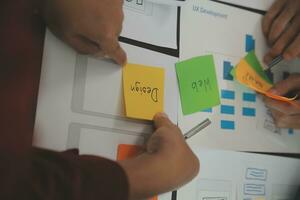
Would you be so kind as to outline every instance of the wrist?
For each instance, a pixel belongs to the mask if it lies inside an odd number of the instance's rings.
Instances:
[[[131,200],[136,199],[142,199],[149,198],[156,195],[169,191],[173,189],[172,176],[172,168],[170,168],[164,164],[169,162],[163,159],[160,155],[145,153],[133,159],[123,161],[119,161],[119,163],[123,168],[127,175],[129,184],[129,192]]]

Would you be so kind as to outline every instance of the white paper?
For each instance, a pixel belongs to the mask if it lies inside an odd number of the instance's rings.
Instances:
[[[267,11],[275,1],[276,0],[222,0],[220,1],[225,2],[233,4],[242,6],[256,9],[261,10]]]
[[[200,173],[194,180],[178,190],[177,195],[177,200],[240,200],[244,199],[259,200],[294,200],[298,189],[300,189],[300,175],[299,171],[300,167],[300,163],[299,159],[295,159],[264,155],[227,151],[201,149],[193,146],[193,149],[200,161]]]
[[[124,3],[124,17],[123,28],[121,36],[154,45],[168,48],[177,49],[177,7],[169,5],[157,4],[150,2],[142,0],[137,0],[129,1],[125,0]]]
[[[190,0],[186,7],[182,8],[181,25],[181,36],[180,43],[181,47],[180,54],[180,60],[188,59],[196,56],[208,54],[213,54],[215,63],[219,87],[219,91],[226,90],[233,91],[235,95],[234,100],[221,98],[221,105],[226,106],[232,106],[234,110],[234,114],[225,114],[221,113],[221,106],[214,107],[211,113],[205,112],[200,112],[190,115],[183,116],[179,103],[179,126],[185,132],[189,130],[208,117],[213,121],[210,126],[193,137],[189,141],[190,144],[196,144],[200,146],[213,148],[246,151],[281,152],[300,153],[300,130],[277,129],[274,124],[272,118],[263,104],[261,97],[255,96],[255,102],[243,101],[243,95],[255,95],[255,93],[247,89],[236,82],[223,79],[223,68],[225,60],[234,66],[246,55],[245,46],[245,39],[247,34],[252,36],[255,40],[255,47],[257,56],[261,61],[268,48],[261,30],[261,15],[211,1]],[[234,130],[222,129],[220,124],[226,121],[234,122]],[[242,111],[249,108],[255,112],[255,116],[245,116]],[[294,64],[293,71],[299,72],[300,68]],[[276,80],[282,76],[282,72],[274,75]],[[280,69],[288,70],[290,68],[286,66]],[[285,65],[292,67],[291,62]]]
[[[68,148],[78,148],[84,153],[91,153],[110,158],[115,160],[116,145],[120,143],[131,144],[142,144],[152,131],[152,125],[150,121],[132,120],[125,117],[124,112],[122,85],[122,67],[109,60],[99,60],[79,55],[47,31],[44,52],[35,125],[35,133],[34,144],[41,147],[57,150],[64,150]],[[121,44],[128,54],[128,62],[165,68],[165,99],[164,110],[175,124],[177,121],[177,112],[178,102],[177,83],[174,64],[178,59],[173,57],[129,45]],[[106,146],[101,148],[101,144]]]

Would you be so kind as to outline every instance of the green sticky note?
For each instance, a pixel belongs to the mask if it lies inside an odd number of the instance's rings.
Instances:
[[[235,67],[233,68],[232,69],[230,73],[233,78],[236,79],[236,74]]]
[[[250,51],[245,57],[246,58],[244,58],[247,62],[256,72],[256,73],[266,81],[271,84],[272,84],[272,82],[268,77],[264,71],[263,68],[257,58],[254,51]]]
[[[218,84],[217,80],[215,67],[212,54],[206,56],[202,56],[183,61],[176,64],[176,70],[179,86],[181,100],[182,110],[184,115],[191,114],[202,110],[207,109],[220,104],[220,100]]]

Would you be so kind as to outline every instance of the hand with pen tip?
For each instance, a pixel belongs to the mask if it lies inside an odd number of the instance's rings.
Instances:
[[[277,56],[282,55],[285,60],[289,60],[294,59],[300,56],[300,0],[278,0],[274,2],[274,3],[266,14],[263,19],[262,25],[262,29],[264,34],[271,49],[269,51],[264,58],[265,63],[268,64]]]
[[[118,42],[118,37],[121,32],[123,19],[123,0],[72,0],[43,0],[40,2],[41,6],[41,13],[49,29],[58,37],[63,40],[73,48],[80,53],[85,54],[93,55],[97,57],[107,57],[111,58],[121,65],[124,65],[126,61],[126,54]]]
[[[130,199],[144,199],[159,194],[170,191],[188,182],[198,174],[199,168],[199,161],[187,144],[179,128],[171,122],[167,115],[163,113],[159,113],[154,118],[154,125],[156,130],[154,132],[147,142],[145,152],[135,158],[123,161],[119,161],[119,163],[123,168],[127,174],[129,182]]]
[[[266,104],[266,105],[270,110],[277,126],[281,128],[289,128],[300,129],[300,102],[297,100],[295,100],[291,103],[284,102],[265,97],[264,100]],[[291,96],[300,95],[300,74],[292,74],[285,80],[279,82],[269,91],[277,95],[287,95],[291,92]]]

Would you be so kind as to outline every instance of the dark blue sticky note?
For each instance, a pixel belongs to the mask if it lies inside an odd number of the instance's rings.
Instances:
[[[231,80],[232,82],[233,78],[231,74],[231,72],[233,68],[233,67],[229,61],[224,61],[223,64],[223,79],[226,80]]]

